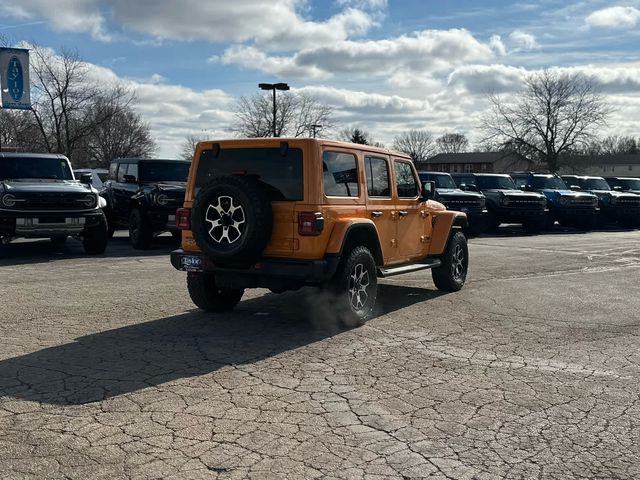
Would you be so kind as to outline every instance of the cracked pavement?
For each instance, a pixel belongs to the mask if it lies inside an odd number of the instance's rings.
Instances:
[[[471,268],[467,284],[461,292],[446,295],[436,291],[428,271],[381,280],[379,315],[360,328],[343,331],[321,312],[327,301],[310,289],[276,295],[264,290],[248,291],[235,312],[221,316],[195,311],[186,293],[185,274],[171,269],[167,243],[142,254],[131,250],[125,237],[116,237],[102,258],[84,256],[80,244],[70,239],[63,252],[55,252],[45,241],[25,241],[0,248],[0,478],[158,478],[181,479],[238,478],[453,478],[457,479],[534,478],[640,478],[640,232],[609,231],[584,234],[563,233],[535,236],[496,236],[470,240]]]

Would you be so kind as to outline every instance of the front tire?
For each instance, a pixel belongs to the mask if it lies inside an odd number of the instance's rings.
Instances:
[[[199,308],[208,312],[225,312],[233,310],[240,300],[245,289],[227,288],[218,287],[215,282],[215,276],[212,274],[192,272],[187,272],[187,285],[189,294],[194,304]]]
[[[90,228],[86,228],[83,234],[83,246],[85,253],[94,255],[103,254],[106,249],[108,240],[107,221],[103,214],[99,219],[99,224]]]
[[[451,237],[444,253],[441,258],[441,266],[437,267],[432,270],[432,276],[435,286],[442,291],[452,292],[459,291],[465,284],[468,268],[468,248],[466,238],[462,232],[456,232]]]
[[[129,225],[129,235],[131,243],[134,249],[147,249],[151,247],[153,236],[153,231],[148,221],[144,216],[140,209],[135,208],[131,211]]]
[[[356,246],[348,255],[339,267],[330,284],[330,288],[336,297],[334,307],[342,324],[347,327],[352,327],[361,325],[373,315],[375,305],[377,297],[377,277],[375,261],[370,251],[365,246]]]

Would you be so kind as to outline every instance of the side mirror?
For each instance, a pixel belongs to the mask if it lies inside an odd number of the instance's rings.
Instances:
[[[435,198],[436,190],[435,186],[435,182],[431,181],[428,181],[423,183],[422,188],[422,198],[421,200],[423,201]]]
[[[580,191],[582,190],[580,186],[576,185],[571,185],[570,188],[570,190],[575,191]]]
[[[92,174],[90,173],[82,173],[80,176],[80,181],[81,183],[91,185],[92,183]]]
[[[132,175],[125,174],[123,177],[123,179],[125,183],[136,183],[137,181],[136,177]]]
[[[470,191],[479,192],[479,188],[474,184],[467,184],[466,187],[466,189]]]

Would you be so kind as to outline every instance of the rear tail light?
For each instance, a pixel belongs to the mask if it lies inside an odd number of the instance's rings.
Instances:
[[[324,228],[324,219],[322,213],[318,212],[301,212],[298,217],[298,233],[303,236],[317,236],[321,234]]]
[[[191,221],[190,223],[191,210],[187,208],[179,208],[176,212],[176,225],[178,229],[185,230],[191,230]]]

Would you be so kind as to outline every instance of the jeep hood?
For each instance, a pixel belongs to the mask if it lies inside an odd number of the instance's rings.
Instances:
[[[458,189],[440,188],[436,188],[436,191],[439,196],[445,197],[449,196],[453,196],[460,197],[458,196],[468,197],[471,201],[471,199],[475,199],[483,197],[483,194],[476,192],[471,192]]]
[[[156,190],[165,193],[184,193],[186,190],[186,182],[163,182],[154,184],[154,190]]]

